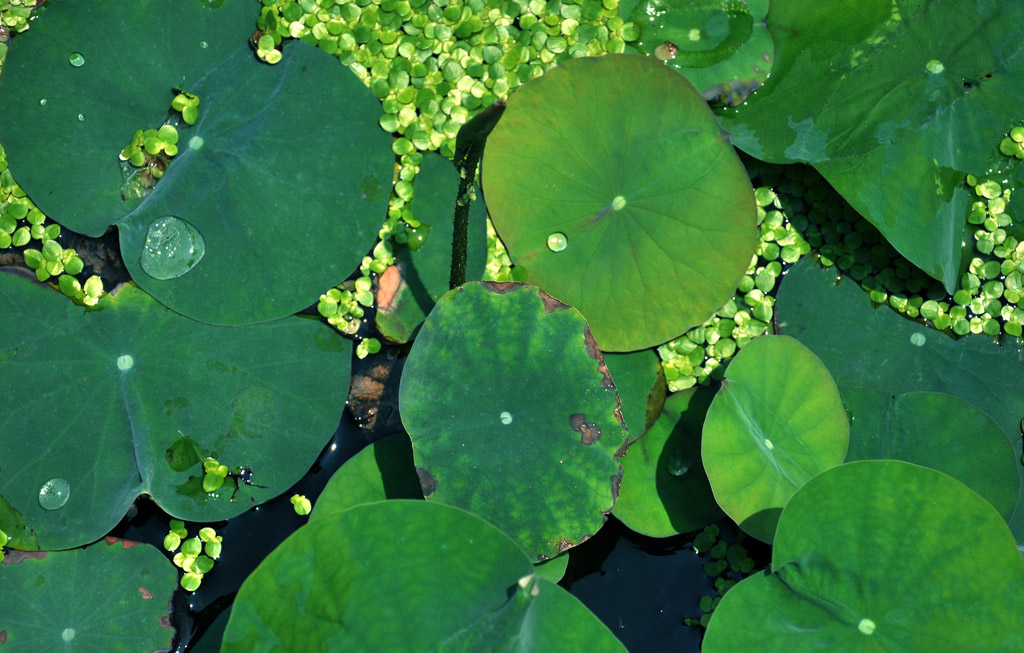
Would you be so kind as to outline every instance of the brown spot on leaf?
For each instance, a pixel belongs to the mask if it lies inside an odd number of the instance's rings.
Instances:
[[[166,628],[173,629],[170,619],[168,615],[163,615],[159,618],[159,622],[162,628]]]
[[[620,465],[620,470],[619,474],[613,475],[610,477],[612,497],[613,503],[617,500],[620,491],[622,474]]]
[[[602,388],[609,390],[615,390],[615,386],[602,354],[587,324],[584,324],[584,334],[585,344],[588,355],[598,363],[598,371],[603,375]]]
[[[11,550],[6,553],[2,564],[18,564],[27,559],[33,559],[42,560],[46,558],[47,554],[46,552],[38,551],[25,551]]]
[[[7,634],[6,630],[0,630],[0,644],[6,644],[7,640]]]
[[[392,312],[395,308],[394,301],[396,296],[402,291],[406,284],[399,269],[396,265],[391,265],[379,276],[377,296],[377,309],[379,313],[388,314]]]
[[[128,540],[126,540],[110,536],[105,536],[104,540],[108,545],[112,545],[121,544],[125,548],[129,548],[139,544],[139,542]]]
[[[555,298],[542,290],[538,290],[539,293],[545,308],[546,313],[550,313],[559,310],[565,310],[570,308],[570,306]]]
[[[504,294],[513,291],[526,284],[519,282],[505,282],[483,281],[482,284],[485,289],[496,294]]]
[[[585,445],[589,445],[593,444],[599,440],[602,434],[600,427],[595,423],[586,421],[585,415],[581,414],[571,414],[569,420],[570,426],[581,435],[581,443]]]
[[[141,593],[144,600],[153,600],[153,594],[149,590],[144,587],[140,586],[137,590]]]
[[[433,494],[437,488],[437,481],[428,470],[419,466],[416,466],[416,471],[420,481],[421,488],[425,498]]]

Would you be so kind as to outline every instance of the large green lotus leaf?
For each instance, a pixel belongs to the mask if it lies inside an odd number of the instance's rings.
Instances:
[[[604,356],[622,403],[622,413],[630,434],[630,442],[634,441],[645,433],[661,413],[667,392],[667,386],[659,357],[653,349],[623,354],[608,354]]]
[[[662,414],[642,438],[631,444],[626,456],[622,460],[623,478],[618,499],[612,514],[633,531],[652,537],[667,537],[700,529],[723,516],[714,498],[701,459],[700,444],[702,425],[713,394],[708,388],[691,388],[672,395],[666,400]]]
[[[515,542],[482,519],[459,509],[424,501],[397,500],[366,504],[320,518],[296,531],[261,563],[239,590],[223,640],[223,653],[278,651],[520,651],[626,651],[609,630],[576,599],[555,584],[535,576],[529,559]]]
[[[351,343],[320,322],[299,317],[248,327],[212,327],[170,312],[131,284],[101,303],[102,310],[85,312],[56,291],[19,276],[0,273],[0,313],[18,318],[0,321],[0,385],[5,391],[5,408],[0,414],[0,527],[13,538],[12,547],[29,550],[70,548],[94,541],[115,526],[138,495],[146,492],[171,515],[190,521],[210,522],[230,518],[285,491],[307,471],[335,430],[349,385]],[[243,480],[232,479],[211,495],[203,491],[201,457],[211,456],[233,471],[244,468]]]
[[[415,462],[426,499],[457,506],[486,518],[509,535],[536,559],[550,558],[590,537],[601,527],[617,496],[622,471],[617,459],[624,453],[627,437],[613,380],[581,314],[535,287],[517,283],[477,282],[459,287],[442,296],[422,327],[403,369],[399,398],[402,420],[412,440]]]
[[[248,44],[259,2],[232,0],[213,10],[194,0],[139,0],[128,10],[116,3],[69,0],[46,6],[9,52],[0,84],[0,134],[14,178],[45,213],[72,230],[96,237],[116,223],[127,268],[139,285],[167,306],[196,319],[217,324],[244,324],[285,317],[311,304],[322,291],[348,276],[371,246],[385,209],[394,166],[389,137],[376,124],[380,104],[351,71],[325,52],[299,41],[286,46],[281,64],[272,66],[258,62]],[[122,174],[118,157],[137,129],[156,128],[166,121],[176,86],[199,96],[199,118],[195,126],[179,125],[179,151],[148,196],[122,201]],[[174,216],[193,228],[173,231],[158,228],[165,217]],[[206,253],[182,259],[181,254],[202,244]],[[69,64],[69,53],[82,55],[82,66]]]
[[[709,409],[703,428],[701,455],[715,498],[723,510],[750,535],[771,544],[779,514],[796,491],[813,475],[843,462],[848,449],[849,423],[838,390],[824,364],[809,350],[793,338],[782,336],[764,336],[751,341],[730,363],[721,386]]]
[[[837,285],[835,273],[818,268],[810,261],[802,260],[789,270],[779,290],[776,311],[778,332],[796,337],[824,362],[838,385],[870,388],[894,395],[917,391],[941,392],[955,396],[976,406],[996,421],[1013,445],[1016,457],[1021,457],[1021,421],[1024,416],[1024,393],[1016,391],[1024,374],[1024,359],[1019,340],[1009,339],[1002,347],[988,335],[970,335],[954,339],[902,317],[887,308],[873,308],[870,299],[855,282],[845,280]],[[1010,526],[1019,542],[1024,542],[1024,506],[1020,496]]]
[[[82,549],[43,553],[9,553],[0,567],[0,582],[4,589],[0,596],[0,648],[13,652],[70,651],[89,653],[136,653],[140,651],[169,651],[174,634],[168,615],[169,603],[177,584],[177,571],[164,555],[154,547],[111,538]]]
[[[767,20],[777,48],[771,80],[722,121],[740,147],[758,158],[774,162],[803,161],[813,164],[858,212],[871,221],[901,254],[953,291],[959,279],[963,228],[972,197],[963,183],[966,173],[988,170],[996,145],[1020,115],[1019,89],[1024,87],[1024,5],[1016,0],[985,2],[925,2],[921,0],[865,0],[852,4],[843,0],[772,2]]]
[[[409,436],[399,432],[372,443],[347,460],[334,474],[323,489],[310,516],[312,520],[359,505],[390,499],[417,499],[423,496],[415,470]]]
[[[490,215],[515,264],[526,269],[527,280],[583,312],[602,350],[629,351],[658,345],[703,322],[730,297],[749,264],[756,244],[756,211],[750,180],[721,127],[700,95],[684,77],[653,59],[634,54],[569,60],[520,88],[508,101],[506,110],[488,139],[483,161],[483,190]]]
[[[632,10],[629,19],[640,27],[640,36],[635,46],[640,52],[655,57],[686,76],[712,106],[737,105],[766,81],[771,70],[774,49],[771,35],[764,20],[770,6],[768,0],[750,0],[746,2],[731,0],[643,0]]]
[[[976,493],[944,473],[900,461],[865,461],[841,465],[812,478],[791,500],[780,518],[773,548],[772,573],[752,575],[728,591],[713,614],[702,645],[705,652],[762,651],[1019,651],[1024,649],[1021,615],[1024,608],[1024,561],[999,513]]]
[[[1017,469],[1020,463],[999,426],[981,410],[957,397],[941,393],[917,392],[894,396],[866,388],[840,387],[842,399],[851,416],[850,444],[846,461],[885,459],[902,460],[941,471],[964,483],[991,503],[1009,521],[1014,511],[1020,490],[1020,481]]]
[[[381,274],[377,296],[376,324],[382,334],[390,340],[402,343],[410,341],[438,298],[450,289],[452,257],[453,222],[460,177],[452,163],[440,155],[427,153],[420,165],[414,184],[414,195],[409,205],[413,218],[426,225],[427,239],[416,251],[402,246],[395,250],[395,263]],[[466,271],[466,281],[480,280],[484,272],[487,250],[486,210],[481,200],[470,203]]]

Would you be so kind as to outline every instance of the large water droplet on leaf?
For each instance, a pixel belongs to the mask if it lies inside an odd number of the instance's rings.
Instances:
[[[72,52],[69,56],[69,63],[74,67],[80,67],[86,62],[82,54],[77,52]]]
[[[690,469],[691,465],[689,460],[679,455],[673,455],[668,462],[668,471],[674,476],[682,476]]]
[[[567,245],[567,238],[564,233],[558,232],[549,235],[547,239],[547,245],[550,250],[554,252],[560,252],[566,249]]]
[[[139,264],[145,272],[156,279],[167,280],[182,276],[198,264],[205,253],[205,242],[199,231],[189,223],[174,216],[166,216],[153,221],[149,226]]]
[[[44,483],[39,492],[39,502],[42,508],[46,510],[56,510],[62,507],[67,503],[70,493],[70,484],[64,479],[57,477],[50,479]]]

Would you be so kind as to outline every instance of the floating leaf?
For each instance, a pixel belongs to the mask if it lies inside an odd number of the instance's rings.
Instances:
[[[580,314],[536,288],[522,283],[469,283],[443,295],[424,324],[403,369],[399,397],[402,420],[412,440],[415,460],[425,498],[463,508],[486,518],[514,538],[532,557],[550,558],[584,540],[599,530],[617,495],[622,470],[615,458],[623,454],[627,436],[619,410],[619,400],[603,359]]]
[[[529,559],[514,541],[478,517],[452,507],[421,501],[397,500],[366,504],[314,520],[291,535],[246,579],[236,598],[223,640],[223,652],[261,650],[268,643],[285,650],[320,652],[343,650],[519,650],[523,645],[532,650],[626,651],[608,629],[575,598],[550,581],[536,577]]]
[[[177,572],[171,563],[154,547],[110,538],[85,548],[69,551],[42,553],[9,553],[0,568],[0,582],[5,590],[0,595],[0,644],[11,651],[92,651],[127,652],[169,650],[175,633],[168,619],[168,604],[177,585]]]
[[[409,207],[415,220],[425,224],[417,232],[430,232],[425,242],[414,251],[411,247],[396,248],[395,263],[381,274],[377,295],[376,323],[382,334],[390,340],[403,343],[410,340],[440,296],[449,290],[452,254],[453,220],[460,177],[451,162],[436,154],[426,154],[414,183],[415,193]],[[478,200],[470,205],[466,277],[468,281],[480,280],[483,275],[487,252],[486,209]]]
[[[631,444],[626,456],[622,459],[623,479],[618,499],[612,513],[633,531],[652,537],[667,537],[700,529],[723,516],[713,496],[701,458],[700,443],[702,426],[713,395],[707,388],[693,388],[671,395],[665,402],[663,413],[642,438]]]
[[[630,442],[634,441],[645,433],[661,413],[667,392],[667,387],[660,360],[654,350],[644,350],[625,354],[606,354],[604,358],[611,374],[622,403],[622,413],[630,434]]]
[[[903,318],[888,308],[873,308],[870,299],[855,282],[845,280],[837,285],[834,272],[822,270],[809,261],[801,261],[789,270],[779,292],[776,310],[779,332],[796,337],[820,358],[839,385],[871,388],[893,395],[917,391],[941,392],[953,395],[976,406],[995,420],[1013,446],[1017,458],[1021,456],[1021,418],[1024,414],[1024,394],[1006,390],[1018,387],[1024,374],[1024,359],[1019,340],[1010,338],[1002,347],[988,335],[970,335],[956,339]],[[1018,496],[1018,507],[1009,523],[1019,542],[1024,542],[1024,504]]]
[[[310,521],[357,505],[390,499],[410,499],[423,498],[418,477],[415,471],[411,446],[408,436],[401,432],[372,443],[354,455],[337,470],[322,491],[310,516]]]
[[[646,57],[631,54],[569,60],[520,88],[509,100],[502,117],[488,139],[483,162],[483,187],[489,213],[515,264],[526,269],[527,280],[583,312],[602,350],[629,351],[660,344],[703,322],[732,295],[754,254],[756,210],[750,182],[727,137],[701,97],[681,75]],[[549,247],[549,236],[564,237],[564,246]]]
[[[295,317],[264,325],[230,328],[205,325],[170,312],[131,284],[101,302],[102,310],[84,311],[57,292],[17,275],[0,274],[0,312],[22,318],[0,322],[0,387],[5,388],[6,407],[0,421],[0,493],[0,528],[12,536],[12,546],[26,550],[68,548],[92,542],[115,526],[138,495],[146,492],[171,515],[185,520],[209,522],[230,518],[285,491],[306,472],[335,430],[348,388],[351,344],[328,327],[310,319]],[[215,494],[203,492],[203,458],[212,457],[234,472],[246,467],[252,477],[227,476]]]
[[[803,161],[812,164],[858,212],[871,221],[902,255],[954,292],[959,279],[964,225],[973,198],[963,183],[967,172],[987,171],[996,154],[994,149],[1020,115],[1018,90],[1024,87],[1024,68],[1018,63],[1024,50],[1024,3],[1002,0],[979,6],[973,3],[866,0],[852,4],[843,0],[772,2],[766,21],[777,46],[772,78],[723,122],[741,148],[756,157],[773,162]]]
[[[900,461],[864,461],[838,466],[811,479],[790,501],[780,518],[772,552],[772,574],[754,574],[729,590],[715,610],[703,641],[704,652],[826,650],[861,651],[898,650],[1016,651],[1024,648],[1019,618],[1024,607],[1024,562],[1000,514],[978,495],[946,474]]]
[[[724,511],[750,535],[771,544],[778,516],[794,493],[815,474],[843,462],[849,442],[849,425],[837,387],[822,362],[795,339],[782,336],[763,336],[750,342],[731,362],[705,420],[701,448],[703,461],[715,498]]]
[[[880,459],[902,460],[941,471],[964,483],[987,500],[1008,520],[1014,512],[1019,492],[1018,460],[999,426],[978,408],[956,397],[941,393],[915,392],[894,396],[864,388],[840,387],[843,402],[852,415],[849,450],[845,461]]]
[[[357,76],[324,51],[299,41],[285,46],[282,62],[272,67],[257,61],[247,43],[253,28],[252,3],[235,1],[215,10],[193,1],[138,0],[130,13],[116,4],[69,0],[39,9],[32,27],[11,46],[0,82],[0,133],[13,176],[43,212],[74,231],[99,237],[112,222],[117,225],[125,264],[140,287],[174,310],[213,324],[240,324],[266,321],[296,313],[351,273],[371,246],[387,207],[387,194],[368,195],[361,189],[370,182],[389,187],[394,165],[389,136],[376,125],[381,106]],[[122,200],[121,152],[137,129],[157,129],[166,121],[178,87],[201,98],[196,124],[178,124],[179,149],[151,190],[141,198]],[[184,270],[155,264],[147,243],[155,226],[170,215],[192,226],[193,238],[205,244],[205,255]],[[68,65],[68,52],[79,52],[87,63],[79,68]]]
[[[629,19],[640,27],[640,36],[635,46],[640,52],[654,57],[683,74],[712,106],[737,105],[766,81],[771,70],[774,47],[765,19],[769,6],[768,0],[750,0],[746,3],[727,0],[644,0],[632,12]]]

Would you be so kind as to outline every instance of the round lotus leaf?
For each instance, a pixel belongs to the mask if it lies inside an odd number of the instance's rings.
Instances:
[[[448,650],[549,650],[626,651],[609,630],[573,596],[552,582],[537,577],[529,559],[513,540],[480,518],[453,507],[422,501],[397,500],[365,504],[320,518],[299,529],[270,554],[244,582],[236,597],[222,643],[223,653],[279,650],[317,652],[356,650],[405,651]]]
[[[772,38],[765,20],[769,5],[768,0],[751,0],[747,2],[734,2],[727,0],[645,0],[637,5],[629,19],[640,27],[640,37],[635,45],[638,50],[665,63],[686,76],[712,106],[737,105],[766,81],[771,70],[774,53]]]
[[[795,339],[785,336],[765,336],[751,341],[730,363],[721,386],[710,407],[704,424],[701,451],[704,464],[715,498],[724,511],[750,535],[771,544],[779,514],[792,496],[810,477],[845,460],[849,439],[849,424],[837,387],[822,362]]]
[[[34,553],[9,552],[0,566],[0,582],[5,590],[0,595],[0,647],[12,651],[82,651],[127,652],[170,650],[175,632],[168,619],[168,605],[178,583],[177,571],[162,553],[152,546],[110,538],[85,548],[69,551]]]
[[[622,459],[623,477],[619,496],[612,513],[631,530],[652,537],[667,537],[700,529],[723,516],[713,496],[701,459],[700,442],[702,425],[713,395],[708,388],[692,388],[671,395],[666,401],[661,415],[650,429],[637,441],[631,443],[626,456]]]
[[[422,493],[414,466],[410,440],[406,434],[398,433],[373,442],[350,458],[335,472],[322,491],[310,516],[312,520],[362,504],[391,499],[422,499]]]
[[[0,274],[0,313],[20,318],[0,320],[0,385],[5,391],[5,408],[0,419],[0,490],[0,528],[12,537],[11,547],[28,550],[69,548],[95,541],[118,523],[137,496],[148,493],[166,512],[185,521],[211,522],[231,518],[286,491],[306,473],[336,429],[349,385],[352,344],[321,322],[295,316],[267,324],[228,328],[209,326],[168,310],[130,283],[100,302],[99,310],[83,310],[55,290],[14,274]],[[232,472],[221,488],[211,493],[203,490],[203,458],[214,458]]]
[[[624,453],[627,434],[610,374],[581,314],[535,287],[517,283],[476,282],[459,287],[442,296],[421,329],[403,370],[399,398],[402,421],[412,440],[415,463],[426,499],[457,506],[486,518],[509,535],[536,559],[550,558],[590,537],[601,527],[617,496],[622,471],[616,459]]]
[[[1020,482],[1018,473],[1019,459],[998,425],[980,409],[956,397],[942,393],[914,392],[894,396],[865,388],[840,387],[843,401],[851,415],[850,440],[846,461],[881,459],[902,460],[941,471],[964,483],[991,503],[1006,520],[1010,519],[1017,504]]]
[[[508,101],[506,110],[488,139],[483,160],[483,190],[489,213],[514,263],[526,271],[526,280],[579,310],[586,317],[601,348],[610,351],[629,351],[658,345],[703,322],[732,296],[754,253],[756,241],[756,210],[751,183],[731,144],[701,96],[684,77],[653,59],[634,54],[569,60],[520,88]]]
[[[386,210],[394,163],[390,137],[376,125],[381,105],[351,70],[320,49],[298,41],[286,45],[279,65],[260,63],[249,46],[255,12],[251,2],[232,0],[215,10],[193,0],[137,0],[129,12],[116,3],[68,0],[37,9],[31,28],[10,47],[0,84],[0,134],[14,178],[45,214],[75,232],[97,237],[115,223],[126,267],[140,286],[173,310],[212,324],[243,324],[272,320],[298,312],[352,272],[373,243]],[[145,170],[118,160],[136,130],[157,129],[166,122],[177,123],[177,155],[163,158],[163,175],[151,181]],[[198,120],[190,126],[170,107],[178,88],[198,96]],[[80,53],[85,62],[78,68],[68,63],[69,52]]]
[[[1024,561],[1002,517],[988,502],[956,480],[940,472],[900,461],[863,461],[838,466],[811,479],[789,502],[779,521],[773,549],[771,574],[756,574],[729,590],[712,615],[702,647],[708,653],[756,650],[785,653],[810,650],[851,651],[1024,651],[1024,632],[1020,627],[1024,604]]]

